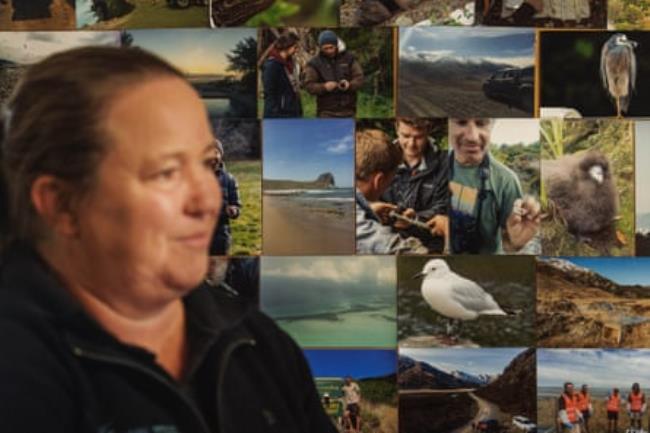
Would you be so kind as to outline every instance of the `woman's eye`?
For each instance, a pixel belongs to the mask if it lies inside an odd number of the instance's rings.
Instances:
[[[204,163],[205,167],[210,169],[212,170],[216,168],[218,164],[218,159],[216,158],[206,158],[204,161]]]
[[[180,170],[176,167],[170,167],[172,168],[167,168],[159,171],[155,173],[152,177],[156,180],[167,181],[174,179],[178,174]]]

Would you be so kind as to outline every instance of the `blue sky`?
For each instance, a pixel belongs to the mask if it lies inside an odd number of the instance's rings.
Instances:
[[[400,355],[407,356],[418,361],[425,362],[434,367],[447,372],[457,370],[476,375],[481,374],[491,374],[489,375],[501,374],[505,368],[518,354],[522,353],[526,349],[520,348],[497,349],[485,348],[475,349],[461,348],[456,349],[400,349]]]
[[[620,284],[632,284],[650,285],[650,258],[634,257],[598,257],[594,258],[578,257],[565,258],[579,266],[588,268]]]
[[[335,177],[336,187],[349,187],[353,186],[354,164],[354,119],[297,119],[283,120],[264,120],[263,125],[263,151],[264,157],[263,176],[267,179],[314,180],[318,175],[330,171]]]
[[[400,57],[404,58],[418,54],[426,54],[429,59],[448,56],[477,59],[479,58],[506,63],[517,66],[527,66],[533,64],[534,43],[534,31],[527,29],[504,29],[475,27],[471,28],[463,27],[405,27],[400,29]]]
[[[341,377],[350,376],[356,379],[378,377],[396,373],[397,363],[397,358],[396,351],[392,350],[305,350],[304,352],[310,366],[315,377]]]
[[[636,132],[635,130],[636,152],[635,158],[636,160],[636,182],[637,186],[650,185],[650,170],[647,169],[650,164],[650,121],[637,121],[635,124]],[[643,189],[639,188],[636,197],[636,210],[637,214],[650,213],[650,193],[641,193]]]
[[[539,349],[537,353],[538,366],[537,371],[539,386],[560,386],[567,381],[577,384],[587,383],[593,387],[618,387],[622,389],[628,389],[633,382],[638,382],[647,389],[650,385],[650,350],[600,349]]]
[[[176,29],[172,31],[166,30],[129,30],[134,38],[134,45],[155,53],[164,58],[186,73],[205,74],[232,74],[226,70],[229,63],[226,56],[236,45],[240,41],[250,37],[256,38],[256,29],[233,28],[229,29]]]

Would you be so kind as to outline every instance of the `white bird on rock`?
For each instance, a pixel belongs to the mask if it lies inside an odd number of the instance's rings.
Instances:
[[[448,264],[443,259],[431,259],[425,265],[422,271],[414,276],[414,278],[423,277],[421,292],[423,297],[433,310],[450,319],[473,320],[482,315],[493,315],[502,316],[509,315],[498,304],[490,294],[486,292],[476,283],[457,274],[450,270]],[[446,331],[450,332],[450,326]]]

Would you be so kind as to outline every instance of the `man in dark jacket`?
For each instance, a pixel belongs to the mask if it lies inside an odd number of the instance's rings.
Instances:
[[[264,117],[302,117],[302,106],[300,96],[298,68],[294,61],[293,57],[298,48],[298,37],[293,33],[280,36],[275,42],[273,48],[263,66],[262,78],[264,89]]]
[[[221,211],[218,224],[214,232],[210,248],[210,255],[224,255],[228,254],[232,239],[230,228],[230,219],[235,219],[239,217],[240,211],[242,205],[240,201],[237,182],[233,175],[226,171],[225,165],[223,161],[224,150],[221,142],[217,140],[215,144],[217,152],[215,172],[220,184],[223,198]]]
[[[345,49],[345,45],[332,30],[325,30],[319,34],[318,41],[319,47],[319,53],[310,60],[305,69],[304,85],[306,90],[317,98],[317,116],[322,117],[355,117],[356,113],[357,92],[364,82],[364,77],[362,67],[352,54]]]
[[[445,246],[445,240],[448,235],[449,181],[448,155],[433,140],[430,136],[433,125],[429,119],[397,118],[396,123],[397,141],[402,149],[403,159],[392,182],[380,199],[385,202],[397,205],[405,216],[416,219],[427,224],[433,230],[429,231],[398,220],[394,224],[404,235],[417,237],[431,252],[442,253]]]
[[[89,316],[32,248],[25,245],[16,245],[4,255],[0,269],[0,343],[5,350],[0,358],[0,422],[2,432],[103,433],[167,432],[172,433],[336,433],[335,429],[322,408],[309,368],[299,347],[267,317],[257,311],[241,308],[238,296],[213,288],[196,289],[184,298],[188,324],[187,368],[180,382],[175,381],[158,365],[154,356],[145,350],[119,341]]]

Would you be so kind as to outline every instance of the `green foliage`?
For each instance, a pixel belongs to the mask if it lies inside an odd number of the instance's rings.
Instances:
[[[303,116],[307,118],[311,118],[316,117],[316,98],[304,90],[301,90],[301,98],[303,110]]]
[[[514,171],[519,179],[524,193],[538,196],[540,193],[540,163],[539,159],[540,151],[540,142],[536,142],[532,144],[519,144],[496,147],[492,147],[491,154],[498,160]]]
[[[394,112],[392,100],[382,95],[373,96],[365,93],[358,93],[357,110],[357,118],[387,118],[393,116]]]
[[[375,403],[381,403],[391,405],[397,405],[397,389],[395,381],[395,375],[383,378],[377,378],[361,380],[359,383],[363,399]]]
[[[540,132],[542,139],[541,152],[542,150],[542,159],[558,159],[563,155],[564,149],[564,121],[561,119],[551,119],[549,120],[542,120],[540,123]]]
[[[608,0],[608,18],[614,24],[614,28],[621,30],[640,30],[650,28],[650,2],[643,0]]]
[[[192,6],[186,9],[181,9],[169,7],[166,1],[159,1],[154,3],[150,0],[128,0],[134,6],[130,12],[117,20],[99,23],[99,25],[90,27],[106,29],[115,28],[155,28],[178,27],[204,27],[208,26],[208,18],[205,7],[197,6]]]
[[[245,26],[250,27],[277,27],[286,25],[285,20],[287,18],[297,14],[300,10],[300,6],[283,0],[276,0],[273,5],[266,10],[252,17],[246,22]]]
[[[239,187],[240,198],[243,205],[240,217],[232,221],[231,225],[233,240],[230,255],[259,255],[261,252],[261,161],[234,161],[227,164],[228,171],[237,179]]]
[[[248,88],[254,88],[257,78],[257,40],[251,36],[246,39],[239,41],[235,47],[230,53],[226,55],[230,63],[227,68],[228,71],[240,73],[243,76],[241,80],[243,85]]]
[[[380,95],[372,96],[362,91],[357,94],[357,118],[388,118],[393,117],[393,109],[392,100]],[[310,118],[316,117],[316,97],[311,95],[304,90],[300,93],[303,107],[303,117]]]

